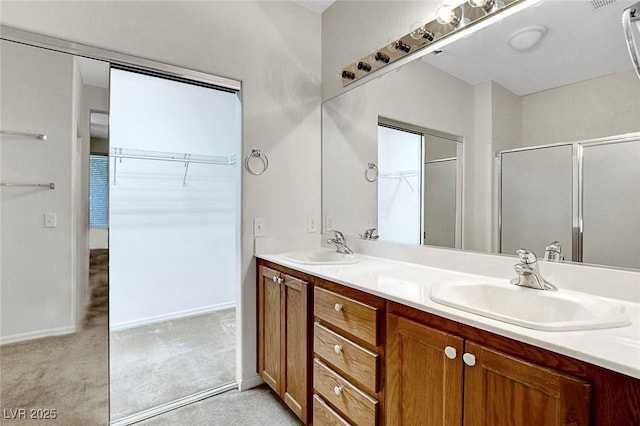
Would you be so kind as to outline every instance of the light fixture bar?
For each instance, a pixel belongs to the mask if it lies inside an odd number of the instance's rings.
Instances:
[[[477,0],[463,3],[446,11],[453,18],[447,23],[441,19],[434,19],[426,24],[394,41],[388,45],[366,56],[343,68],[340,73],[344,87],[370,75],[380,69],[388,66],[420,51],[424,52],[426,47],[440,48],[444,45],[443,40],[452,41],[470,33],[485,25],[479,26],[484,22],[496,20],[498,15],[506,15],[507,11],[514,12],[540,0],[501,0],[483,1]],[[441,16],[446,14],[439,9]]]

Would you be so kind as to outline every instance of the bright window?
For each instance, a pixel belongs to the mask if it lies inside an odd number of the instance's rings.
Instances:
[[[101,155],[90,155],[90,183],[89,188],[90,210],[90,228],[108,228],[108,190],[109,186],[108,177],[108,173],[109,157]]]

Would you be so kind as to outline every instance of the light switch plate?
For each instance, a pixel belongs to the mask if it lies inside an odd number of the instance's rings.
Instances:
[[[333,229],[333,220],[332,216],[327,215],[326,217],[325,215],[325,232]]]
[[[47,228],[55,228],[57,225],[57,215],[54,213],[44,213],[44,227]]]
[[[254,218],[253,223],[253,231],[254,237],[264,237],[266,234],[266,219],[264,218]]]
[[[308,216],[307,219],[307,232],[310,233],[314,233],[318,231],[318,222],[316,217],[314,216]]]

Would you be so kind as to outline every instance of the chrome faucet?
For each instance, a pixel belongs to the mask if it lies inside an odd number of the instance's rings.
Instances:
[[[360,234],[360,238],[365,239],[378,239],[379,237],[378,233],[377,235],[377,230],[374,226],[373,228],[369,228],[365,230],[363,234]]]
[[[334,233],[334,237],[327,240],[328,243],[335,245],[338,253],[353,254],[353,251],[348,247],[346,243],[346,239],[343,233],[339,231],[335,230],[328,231]]]
[[[545,249],[544,260],[552,261],[557,262],[564,260],[564,255],[561,251],[562,245],[559,241],[554,241],[548,244]]]
[[[518,276],[510,281],[512,284],[535,289],[557,291],[557,287],[544,279],[540,274],[535,253],[529,250],[521,248],[516,251],[521,262],[513,266]]]

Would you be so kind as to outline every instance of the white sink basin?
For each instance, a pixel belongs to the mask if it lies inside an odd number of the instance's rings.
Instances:
[[[431,299],[435,302],[480,315],[531,329],[547,331],[570,331],[609,328],[630,325],[630,320],[624,311],[624,307],[613,302],[583,293],[568,291],[547,291],[531,289],[509,284],[491,283],[482,284],[455,283],[451,284],[440,284],[432,286]]]
[[[339,253],[334,250],[326,249],[318,249],[312,250],[293,251],[282,253],[279,256],[286,260],[296,263],[303,264],[334,264],[338,265],[343,264],[353,264],[359,262],[363,259],[363,255],[359,254],[347,254]]]

